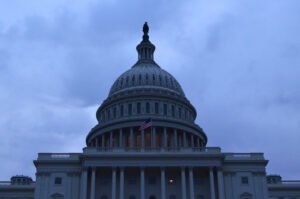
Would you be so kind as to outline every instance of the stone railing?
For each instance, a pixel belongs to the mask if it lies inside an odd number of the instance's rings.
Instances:
[[[4,186],[11,185],[11,181],[0,181],[0,186]]]
[[[189,147],[179,147],[173,148],[175,147],[161,148],[157,148],[159,147],[153,148],[149,147],[143,148],[139,147],[127,148],[129,147],[124,148],[116,147],[100,148],[90,147],[86,147],[85,149],[84,147],[84,152],[176,152],[180,153],[181,152],[185,152],[183,153],[189,152],[194,153],[192,152],[207,153],[220,153],[221,151],[222,150],[218,147],[209,147],[203,148],[205,147],[200,148],[194,147],[195,148]]]
[[[38,156],[38,160],[47,160],[51,159],[60,160],[79,160],[80,153],[39,153]]]
[[[279,183],[284,184],[291,184],[300,185],[300,180],[283,180]]]
[[[22,184],[24,183],[18,183],[12,184],[11,181],[0,181],[0,186],[28,186],[33,185],[36,183],[34,181],[26,184],[27,183]]]
[[[264,156],[263,153],[225,153],[225,160],[247,160],[245,159],[250,160],[248,159],[253,160],[264,160]]]

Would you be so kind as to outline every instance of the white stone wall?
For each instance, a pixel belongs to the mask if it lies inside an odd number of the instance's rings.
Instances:
[[[240,199],[243,193],[244,194],[251,194],[253,199],[254,198],[263,199],[267,199],[268,197],[267,193],[266,180],[266,176],[262,173],[242,172],[238,172],[234,173],[230,172],[231,173],[225,173],[224,177],[225,195],[226,199]],[[248,184],[243,184],[242,181],[242,177],[247,177],[248,179]]]
[[[59,194],[63,195],[66,199],[79,199],[80,185],[80,179],[78,174],[57,173],[53,173],[39,174],[37,177],[35,195],[35,199],[44,199],[51,198],[51,196],[55,194]],[[55,184],[55,178],[58,177],[62,178],[62,184]]]

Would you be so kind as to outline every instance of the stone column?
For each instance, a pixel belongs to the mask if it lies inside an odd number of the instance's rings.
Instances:
[[[152,127],[152,131],[151,140],[152,141],[151,145],[153,150],[157,149],[156,148],[156,128],[154,127]]]
[[[123,148],[123,130],[122,127],[119,131],[119,148]]]
[[[41,175],[40,173],[36,173],[36,184],[34,193],[34,197],[35,199],[39,199],[40,197],[41,186],[42,180]]]
[[[95,140],[95,147],[98,148],[98,141],[99,137],[96,137]]]
[[[49,186],[49,177],[50,177],[49,173],[44,173],[43,176],[43,182],[44,180],[43,184],[44,184],[42,191],[42,195],[43,197],[41,198],[48,198]]]
[[[214,177],[213,168],[211,167],[209,168],[210,180],[210,185],[211,199],[215,199],[215,190],[214,181]]]
[[[195,135],[191,134],[191,147],[194,148],[195,147],[194,144],[194,136]]]
[[[142,130],[141,133],[141,150],[143,151],[145,148],[145,130]]]
[[[112,169],[112,199],[116,199],[116,169],[114,166]]]
[[[96,174],[96,170],[93,166],[92,170],[91,179],[91,186],[90,195],[90,199],[95,199],[95,180]]]
[[[120,199],[124,199],[124,169],[122,166],[120,169]]]
[[[194,182],[193,173],[193,169],[191,166],[189,169],[189,179],[190,193],[190,199],[194,199],[195,198],[194,195],[195,195],[194,192]]]
[[[174,129],[174,146],[177,151],[178,148],[178,142],[177,129]]]
[[[113,131],[111,131],[110,134],[110,139],[109,146],[111,150],[113,147]]]
[[[167,130],[165,127],[163,130],[163,148],[166,149],[167,149]]]
[[[101,139],[102,145],[101,143],[102,150],[105,150],[105,135],[103,135],[102,134]]]
[[[202,147],[200,145],[200,138],[197,138],[197,148],[198,148]]]
[[[161,168],[161,199],[166,199],[166,189],[165,174],[165,168]]]
[[[186,132],[183,132],[183,145],[185,149],[187,146],[187,141]]]
[[[224,184],[223,173],[221,169],[222,168],[218,168],[218,173],[217,171],[218,179],[218,185],[219,199],[225,199],[224,192]]]
[[[170,136],[170,146],[171,150],[174,150],[175,146],[174,145],[174,134],[172,131],[169,136]]]
[[[182,146],[183,148],[183,140],[182,142],[183,138],[183,133],[181,137],[179,134],[177,141],[178,139],[178,144],[179,148],[177,149],[181,149]]]
[[[130,131],[130,147],[129,145],[130,149],[132,149],[134,148],[134,140],[133,129],[131,126]]]
[[[145,199],[145,178],[144,169],[142,166],[140,169],[140,199]]]
[[[186,194],[187,196],[186,191],[186,180],[185,169],[183,166],[181,169],[181,181],[182,195],[181,199],[186,199]]]
[[[86,199],[87,193],[87,170],[88,169],[84,168],[81,173],[81,192],[80,190],[81,197],[79,198],[83,199]]]
[[[154,145],[153,140],[154,135],[153,137],[153,129],[154,128],[150,127],[150,147],[151,151]]]
[[[75,174],[71,173],[67,173],[67,177],[66,181],[67,179],[66,188],[67,186],[66,197],[64,198],[68,199],[72,199],[72,183],[73,175]]]

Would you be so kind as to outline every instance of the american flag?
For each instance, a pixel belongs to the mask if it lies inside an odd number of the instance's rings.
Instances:
[[[139,131],[142,131],[152,126],[152,120],[153,119],[149,118],[143,122],[139,128]]]

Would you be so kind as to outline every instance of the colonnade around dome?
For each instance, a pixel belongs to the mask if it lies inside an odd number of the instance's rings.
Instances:
[[[144,130],[139,130],[138,125],[137,127],[123,128],[103,133],[93,138],[88,144],[89,147],[95,147],[99,150],[105,151],[109,150],[118,149],[123,149],[126,151],[145,151],[149,150],[156,151],[177,151],[186,149],[199,150],[204,150],[205,144],[203,138],[198,135],[178,129],[162,127],[151,127]]]

